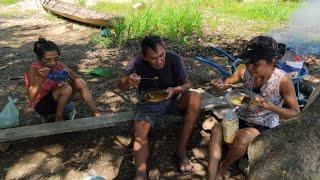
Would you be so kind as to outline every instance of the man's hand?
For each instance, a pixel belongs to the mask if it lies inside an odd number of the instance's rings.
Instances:
[[[50,68],[41,68],[37,70],[39,71],[38,72],[41,77],[46,78],[47,78],[48,75],[50,71]]]
[[[141,80],[141,77],[135,73],[133,73],[129,75],[128,80],[129,81],[129,85],[135,87],[139,85]]]
[[[174,94],[174,88],[170,87],[166,89],[166,92],[168,93],[168,97],[167,95],[166,100],[171,98]]]

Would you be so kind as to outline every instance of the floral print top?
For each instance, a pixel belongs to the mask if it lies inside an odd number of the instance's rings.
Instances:
[[[279,125],[279,115],[275,113],[268,110],[265,110],[258,106],[251,109],[239,108],[237,111],[238,118],[244,120],[250,127],[250,124],[254,125],[258,125],[265,126],[271,128],[273,128]],[[271,102],[277,106],[282,108],[283,103],[283,99],[280,93],[279,88],[281,79],[285,76],[287,76],[287,74],[283,71],[277,68],[275,68],[275,69],[269,80],[260,88],[260,92],[256,94],[258,94],[266,100]],[[253,90],[254,84],[254,80],[250,73],[246,70],[242,78],[244,84],[247,89]]]

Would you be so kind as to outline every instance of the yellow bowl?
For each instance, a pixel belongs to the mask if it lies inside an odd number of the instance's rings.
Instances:
[[[168,98],[169,93],[164,90],[153,90],[155,91],[150,91],[145,93],[144,95],[144,99],[149,102],[160,102],[166,100],[167,96]]]

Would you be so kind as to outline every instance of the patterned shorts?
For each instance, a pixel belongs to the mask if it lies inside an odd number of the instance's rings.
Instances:
[[[155,125],[161,115],[167,114],[180,115],[181,115],[181,111],[180,113],[178,107],[179,98],[180,96],[176,97],[173,97],[168,100],[157,103],[139,103],[136,105],[135,112],[135,121],[144,121],[148,122],[153,126]]]

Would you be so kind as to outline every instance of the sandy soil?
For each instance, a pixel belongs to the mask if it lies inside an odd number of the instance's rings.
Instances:
[[[33,44],[40,35],[55,42],[60,46],[62,53],[61,60],[85,78],[99,108],[106,113],[112,113],[131,110],[136,99],[134,91],[122,92],[116,87],[115,80],[119,76],[133,53],[137,51],[138,42],[133,42],[125,46],[106,49],[98,46],[91,41],[92,34],[99,34],[99,29],[92,28],[87,26],[79,25],[48,15],[33,2],[29,0],[10,7],[0,7],[1,12],[14,12],[18,10],[18,14],[12,16],[0,14],[0,104],[0,108],[6,104],[8,96],[19,99],[17,106],[20,112],[20,120],[22,126],[40,123],[39,115],[26,103],[26,94],[22,77],[27,68],[35,59],[33,51]],[[7,152],[0,154],[0,179],[83,179],[90,172],[102,176],[108,179],[132,179],[134,169],[130,143],[132,135],[132,125],[123,123],[116,127],[44,137],[13,142],[10,148]],[[209,134],[200,129],[201,123],[199,122],[190,144],[190,155],[196,164],[197,172],[191,176],[185,177],[178,175],[173,155],[180,128],[182,123],[173,124],[164,132],[159,127],[151,135],[150,179],[204,179],[207,162],[207,147]],[[204,40],[199,40],[199,44],[187,47],[176,44],[169,44],[169,48],[182,55],[187,69],[195,87],[201,87],[207,90],[209,80],[218,76],[215,71],[193,60],[196,54],[201,54],[213,56],[206,44],[209,43],[221,46],[232,52],[238,52],[240,46],[246,38],[230,39],[214,33]],[[96,67],[104,67],[111,70],[111,76],[104,78],[86,75],[84,71]],[[78,118],[90,116],[90,111],[81,100],[79,96],[75,96],[73,100],[76,104]],[[309,57],[310,73],[314,74],[318,69],[319,61],[313,57]],[[227,65],[225,61],[221,61],[221,65]],[[20,9],[24,4],[25,10]],[[208,117],[203,115],[202,120]]]

